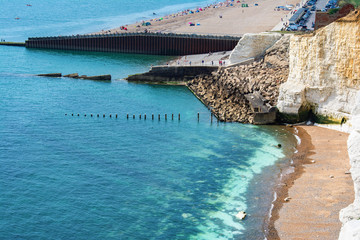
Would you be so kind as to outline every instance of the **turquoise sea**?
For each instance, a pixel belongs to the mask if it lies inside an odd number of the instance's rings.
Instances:
[[[231,123],[211,123],[209,110],[184,87],[131,84],[123,80],[126,75],[147,71],[150,66],[168,61],[172,57],[121,54],[57,51],[0,46],[0,239],[264,239],[263,223],[268,217],[273,197],[272,188],[276,181],[280,166],[290,160],[286,156],[292,152],[295,144],[292,136],[280,127],[264,127]],[[162,15],[197,6],[205,6],[212,1],[176,0],[142,0],[138,1],[120,0],[98,1],[91,0],[33,1],[13,0],[2,1],[0,15],[0,38],[10,41],[22,41],[35,36],[67,35],[92,32],[150,18],[153,12]],[[48,72],[75,73],[90,75],[113,74],[112,83],[60,78],[37,77],[33,75]],[[250,215],[243,221],[236,220],[235,215],[240,211],[245,211]],[[280,149],[273,147],[279,143],[286,147]],[[181,121],[177,119],[177,113],[181,113]],[[151,120],[150,114],[155,114],[155,120]],[[157,114],[161,114],[161,120],[157,120]],[[175,120],[169,118],[174,112]],[[92,118],[90,114],[101,114]],[[164,114],[168,114],[168,119],[164,120]]]

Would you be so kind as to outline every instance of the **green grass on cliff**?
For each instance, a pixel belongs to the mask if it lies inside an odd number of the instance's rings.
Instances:
[[[340,7],[348,3],[349,3],[355,6],[355,8],[359,7],[360,5],[360,0],[340,0],[338,4],[339,4]]]

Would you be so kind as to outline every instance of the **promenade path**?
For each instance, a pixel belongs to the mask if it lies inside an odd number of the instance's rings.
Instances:
[[[168,62],[169,67],[170,66],[225,66],[223,67],[228,66],[229,60],[228,60],[231,53],[231,51],[227,51],[223,52],[217,52],[208,54],[204,54],[188,55],[180,57],[174,60]],[[222,61],[223,65],[220,65],[220,61]]]

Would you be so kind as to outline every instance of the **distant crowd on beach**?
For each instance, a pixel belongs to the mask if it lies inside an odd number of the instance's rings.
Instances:
[[[208,5],[207,6],[202,8],[190,9],[184,10],[174,14],[167,15],[164,17],[152,19],[149,20],[152,21],[161,21],[165,19],[175,18],[175,17],[188,15],[191,14],[195,14],[212,8],[227,7],[235,6],[233,5],[235,1],[236,0],[226,0],[226,1]],[[238,0],[235,2],[240,3],[240,1]]]
[[[153,25],[150,23],[159,22],[165,20],[173,19],[178,17],[199,13],[205,11],[209,9],[224,7],[233,7],[235,3],[240,3],[240,0],[227,0],[225,1],[208,5],[205,7],[199,7],[195,9],[187,9],[173,14],[167,15],[163,17],[153,18],[149,20],[144,20],[139,23],[138,21],[134,28],[138,28],[138,29],[143,26],[147,27]],[[102,30],[100,34],[118,33],[130,31],[134,31],[134,29],[130,29],[130,25],[124,25],[122,26],[121,26],[114,32],[110,30]],[[146,28],[147,29],[140,30],[145,33],[150,33],[150,30]],[[154,12],[153,15],[155,16],[158,14]],[[221,18],[224,16],[220,15],[218,16]]]

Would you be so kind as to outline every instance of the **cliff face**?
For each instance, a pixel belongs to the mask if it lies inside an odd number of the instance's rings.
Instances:
[[[299,120],[303,111],[311,108],[314,113],[328,120],[339,120],[344,117],[349,118],[352,109],[355,103],[356,94],[360,87],[360,15],[359,11],[355,11],[344,18],[343,18],[317,31],[315,35],[310,35],[292,36],[290,40],[290,56],[289,61],[290,69],[288,81],[281,86],[278,105],[279,111],[289,116],[293,116]]]
[[[329,120],[338,121],[344,117],[350,119],[350,125],[352,130],[348,140],[348,150],[350,161],[352,178],[354,182],[355,194],[355,202],[340,212],[340,219],[343,224],[340,234],[339,239],[344,240],[359,239],[360,233],[360,11],[356,10],[345,17],[317,31],[314,35],[302,36],[292,36],[290,40],[290,51],[289,63],[290,69],[288,81],[281,86],[280,90],[278,106],[280,112],[289,120],[299,120],[303,112],[305,112],[310,109],[323,120]]]
[[[355,198],[354,203],[341,210],[340,215],[340,219],[343,224],[342,228],[340,233],[339,240],[356,240],[360,238],[360,174],[360,92],[359,90],[354,107],[351,114],[352,116],[352,127],[353,129],[348,139],[347,146],[348,144],[348,150],[351,167],[350,171],[354,182]]]

